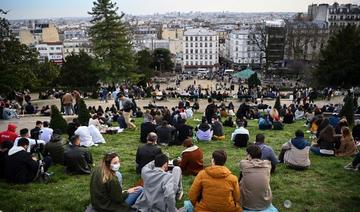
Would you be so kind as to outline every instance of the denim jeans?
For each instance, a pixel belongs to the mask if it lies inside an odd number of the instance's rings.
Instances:
[[[125,203],[130,206],[132,206],[134,203],[135,205],[135,203],[137,199],[143,191],[143,188],[142,187],[140,188],[134,192],[128,195],[129,196],[125,199]]]

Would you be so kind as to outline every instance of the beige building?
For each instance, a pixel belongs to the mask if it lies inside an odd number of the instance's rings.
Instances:
[[[179,28],[164,28],[162,31],[162,39],[164,40],[168,40],[169,42],[169,49],[172,54],[178,54],[182,52],[183,52],[183,40],[184,30]]]
[[[41,42],[60,42],[58,30],[54,25],[55,24],[37,24],[33,29],[25,30],[20,30],[19,34],[19,38],[20,42],[26,45],[35,45],[40,43]]]

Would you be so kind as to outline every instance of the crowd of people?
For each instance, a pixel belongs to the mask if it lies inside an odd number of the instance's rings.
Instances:
[[[129,210],[148,211],[278,211],[272,204],[272,194],[270,184],[271,174],[275,172],[278,165],[283,163],[289,168],[301,171],[308,169],[311,164],[309,152],[322,156],[355,156],[354,160],[344,168],[358,171],[360,164],[360,154],[357,150],[356,142],[360,140],[360,122],[357,121],[351,131],[345,117],[338,117],[337,112],[340,106],[329,105],[319,108],[311,102],[305,101],[275,108],[262,104],[252,104],[248,101],[243,102],[236,111],[231,101],[226,107],[224,101],[218,106],[213,98],[209,98],[204,114],[196,128],[186,123],[194,117],[194,113],[200,106],[195,102],[193,106],[187,100],[181,100],[174,108],[160,107],[150,108],[143,112],[137,107],[134,97],[119,91],[114,98],[115,104],[107,109],[88,107],[91,117],[87,125],[82,127],[76,118],[68,126],[68,139],[63,139],[61,130],[50,128],[48,122],[37,121],[33,129],[21,129],[18,136],[15,124],[9,124],[7,130],[0,133],[0,166],[2,177],[11,183],[30,183],[37,179],[41,168],[46,172],[52,164],[61,164],[68,175],[90,175],[90,204],[87,211],[125,211]],[[89,147],[105,143],[105,138],[101,135],[103,125],[111,126],[116,121],[121,129],[133,130],[138,129],[131,117],[142,117],[143,121],[140,126],[139,146],[135,155],[135,170],[142,180],[134,187],[124,189],[123,184],[124,177],[121,172],[121,159],[118,153],[110,152],[105,154],[99,165],[95,166]],[[247,127],[249,119],[258,119],[259,130],[282,130],[285,124],[290,124],[298,120],[303,121],[308,129],[313,140],[308,141],[303,130],[297,130],[292,138],[283,144],[278,156],[271,146],[267,144],[265,135],[261,133],[256,134],[254,143],[249,143],[250,133]],[[211,166],[204,165],[204,152],[196,143],[223,142],[226,138],[224,127],[234,128],[230,138],[235,148],[246,148],[246,158],[241,159],[239,165],[240,174],[236,176],[225,166],[228,159],[226,150],[214,150],[211,155]],[[65,93],[62,99],[65,114],[76,113],[79,100],[74,93]],[[188,200],[184,201],[184,206],[178,209],[175,202],[183,198],[183,190],[182,177],[188,175],[195,176],[188,193]],[[161,148],[172,145],[181,145],[185,148],[179,156],[172,159]],[[333,113],[329,118],[324,115],[329,112]],[[74,97],[76,104],[71,104]]]

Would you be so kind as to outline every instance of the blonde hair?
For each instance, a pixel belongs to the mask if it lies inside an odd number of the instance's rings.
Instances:
[[[102,172],[102,182],[105,183],[110,181],[115,177],[115,173],[114,171],[110,169],[110,165],[113,158],[117,157],[119,156],[115,153],[106,153],[103,159],[100,164],[101,174]]]

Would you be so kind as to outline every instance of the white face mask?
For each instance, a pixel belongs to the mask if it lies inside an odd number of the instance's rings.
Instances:
[[[120,166],[120,163],[116,163],[118,164],[111,164],[110,166],[111,170],[115,171],[115,172],[119,170]]]

